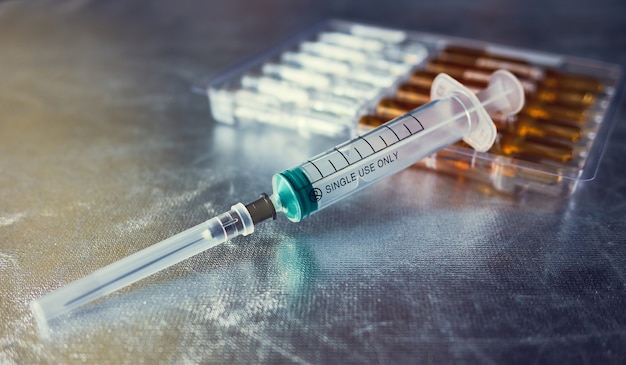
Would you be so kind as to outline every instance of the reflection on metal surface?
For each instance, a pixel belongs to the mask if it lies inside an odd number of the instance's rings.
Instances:
[[[41,344],[27,303],[34,298],[207,218],[239,197],[265,189],[272,174],[337,143],[327,139],[287,141],[280,132],[263,129],[244,131],[219,127],[207,122],[206,102],[188,94],[189,78],[207,72],[215,73],[251,52],[250,46],[263,48],[335,3],[283,6],[244,2],[182,2],[0,2],[0,38],[3,71],[0,98],[0,362],[9,364],[266,363],[505,363],[513,358],[523,363],[546,362],[556,358],[569,362],[622,363],[623,331],[624,223],[624,125],[620,119],[595,182],[583,184],[568,201],[535,195],[515,197],[484,193],[466,187],[474,182],[411,169],[378,184],[374,195],[365,193],[297,225],[282,221],[266,226],[248,241],[216,248],[67,318],[60,336]],[[610,7],[580,4],[581,8],[563,7],[561,2],[544,1],[541,7],[522,7],[510,1],[498,5],[520,12],[499,12],[500,21],[469,29],[446,10],[467,7],[465,2],[442,3],[436,17],[421,17],[420,29],[444,29],[446,33],[508,38],[511,42],[584,55],[591,51],[604,59],[618,59],[624,50],[607,46],[606,36],[623,24],[623,3]],[[342,9],[356,17],[389,23],[389,3]],[[557,11],[564,21],[590,11],[586,32],[568,32],[570,22],[536,22]],[[405,0],[406,11],[394,13],[394,21],[418,29],[414,21],[423,4]],[[469,11],[467,21],[482,25],[492,11]],[[458,166],[472,166],[472,156],[465,156]],[[479,1],[474,9],[495,9]],[[298,273],[295,262],[310,266]],[[520,26],[519,32],[509,33],[512,23]],[[232,162],[246,169],[244,173],[231,167]],[[333,235],[320,232],[319,227],[332,229]],[[556,43],[567,32],[569,41]]]

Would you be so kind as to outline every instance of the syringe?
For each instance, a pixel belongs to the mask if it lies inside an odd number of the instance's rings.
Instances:
[[[484,151],[490,148],[496,138],[496,130],[488,112],[510,115],[518,112],[524,104],[524,91],[518,80],[509,71],[497,71],[492,74],[487,88],[475,94],[447,75],[441,74],[434,80],[431,92],[431,102],[364,134],[337,146],[308,160],[300,165],[273,175],[273,195],[264,194],[257,200],[247,205],[238,202],[227,212],[96,271],[88,276],[73,282],[31,302],[31,308],[43,336],[49,333],[49,321],[74,309],[137,281],[214,246],[240,235],[246,236],[254,231],[254,226],[261,221],[276,217],[276,212],[282,212],[290,221],[297,222],[363,188],[403,169],[439,150],[462,139],[477,150]]]

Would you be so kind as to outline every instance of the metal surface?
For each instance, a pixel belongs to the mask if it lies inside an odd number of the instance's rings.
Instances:
[[[337,17],[598,59],[626,65],[626,31],[623,2],[468,2],[448,0],[435,3],[399,2],[195,2],[49,1],[0,3],[0,364],[276,363],[624,363],[626,359],[626,173],[622,163],[626,150],[626,114],[619,115],[596,181],[582,185],[574,196],[564,201],[539,196],[507,197],[468,182],[411,168],[296,225],[283,219],[258,225],[256,233],[210,250],[72,314],[56,325],[51,341],[39,341],[28,301],[219,213],[238,201],[251,201],[270,188],[271,175],[337,143],[326,139],[297,140],[275,131],[238,130],[211,124],[205,99],[188,91],[197,77],[218,72],[325,17]]]

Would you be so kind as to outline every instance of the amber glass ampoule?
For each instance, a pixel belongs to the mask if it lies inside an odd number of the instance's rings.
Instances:
[[[542,103],[537,100],[529,99],[531,100],[527,100],[526,104],[522,111],[525,114],[538,119],[561,121],[565,124],[579,126],[585,124],[589,118],[588,111],[584,108],[569,108],[550,104]]]
[[[493,57],[486,55],[481,55],[477,56],[451,52],[445,50],[438,54],[437,59],[445,62],[492,71],[500,69],[508,70],[518,76],[535,80],[542,79],[544,75],[543,69],[529,64],[513,60]]]
[[[556,104],[571,107],[581,107],[586,108],[592,106],[595,102],[596,99],[593,93],[589,92],[581,91],[560,90],[551,88],[545,84],[539,84],[536,91],[533,94],[534,98],[542,102]]]
[[[588,107],[594,104],[596,100],[594,94],[590,92],[578,91],[562,90],[550,88],[546,85],[541,84],[535,86],[533,91],[527,91],[527,96],[531,96],[543,102],[571,107]],[[408,82],[414,85],[429,89],[438,73],[424,70],[417,70],[412,73]],[[488,84],[486,81],[476,80],[470,80],[462,75],[457,78],[459,82],[471,89],[480,90],[485,88]],[[438,64],[439,69],[444,71],[443,64]],[[480,77],[485,78],[487,74]]]
[[[396,99],[400,101],[420,105],[427,104],[430,100],[430,88],[420,86],[409,83],[404,83],[399,86],[396,92]]]
[[[546,105],[537,101],[530,97],[529,101],[522,111],[519,118],[520,122],[525,128],[520,130],[530,135],[541,136],[548,135],[552,137],[563,138],[568,141],[574,142],[580,139],[581,135],[580,125],[584,124],[587,119],[587,111],[583,108],[572,108],[562,107],[555,105]],[[403,84],[398,89],[395,102],[391,99],[384,99],[384,103],[379,107],[384,111],[383,116],[401,115],[410,110],[398,110],[405,106],[399,102],[408,103],[412,106],[416,107],[429,101],[429,90],[420,86],[412,86],[409,84]]]
[[[390,120],[399,116],[403,115],[412,110],[422,105],[419,104],[402,102],[395,99],[389,98],[385,98],[380,100],[376,107],[376,116]]]
[[[389,119],[373,115],[364,115],[360,117],[358,124],[361,126],[363,126],[375,128],[385,123],[391,119]]]
[[[470,68],[460,65],[452,64],[444,62],[437,60],[431,60],[424,66],[425,70],[435,73],[445,73],[456,79],[465,79],[469,81],[476,81],[488,83],[489,77],[491,73],[487,71],[478,70]]]
[[[572,143],[578,142],[581,138],[583,133],[580,128],[571,126],[560,125],[538,120],[525,115],[519,115],[516,121],[512,123],[515,127],[515,132],[521,136],[529,136],[553,139],[566,141]]]
[[[508,134],[500,134],[498,143],[501,151],[506,155],[514,156],[519,158],[530,157],[530,159],[546,159],[562,163],[566,163],[572,160],[574,156],[573,149],[567,146],[552,146],[528,140],[516,135]]]
[[[578,142],[581,138],[583,133],[580,128],[569,126],[560,125],[538,120],[525,115],[518,115],[515,121],[510,121],[493,119],[499,133],[515,134],[524,137],[532,137],[547,141],[555,141],[561,143],[565,143],[569,144]]]
[[[564,73],[558,71],[553,69],[547,69],[545,76],[539,83],[546,86],[559,89],[575,90],[582,92],[589,92],[595,94],[599,94],[604,92],[605,88],[602,82],[594,78]]]
[[[561,140],[568,143],[578,142],[582,135],[582,131],[579,127],[563,125],[533,118],[526,114],[520,114],[515,122],[501,121],[495,121],[499,131],[516,134],[523,137],[529,136],[543,138],[547,140]],[[421,104],[413,103],[406,103],[408,99],[400,100],[390,98],[386,98],[381,100],[377,106],[376,113],[379,118],[388,120],[402,115],[419,106]],[[428,97],[422,94],[421,96],[424,100]]]
[[[588,92],[596,94],[604,92],[604,86],[602,82],[596,78],[564,72],[551,68],[543,68],[531,65],[528,61],[518,58],[491,53],[485,50],[476,49],[460,46],[449,45],[439,55],[440,60],[482,68],[494,70],[500,68],[507,69],[517,75],[534,79],[540,81],[538,82],[552,88],[565,89],[574,91]]]

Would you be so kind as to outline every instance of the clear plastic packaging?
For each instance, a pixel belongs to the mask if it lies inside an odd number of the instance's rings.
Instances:
[[[573,192],[580,181],[591,180],[595,175],[613,120],[612,116],[623,73],[619,66],[590,60],[513,48],[478,41],[424,33],[385,28],[337,20],[331,20],[306,31],[267,53],[217,79],[202,83],[196,89],[208,95],[213,119],[218,122],[243,127],[248,123],[260,123],[273,127],[293,129],[303,136],[320,135],[345,138],[364,133],[429,101],[431,83],[437,74],[446,73],[477,92],[485,87],[489,74],[498,69],[506,69],[519,77],[526,94],[527,103],[519,116],[511,118],[492,115],[498,127],[498,136],[495,146],[487,152],[478,152],[462,143],[450,147],[421,161],[418,166],[442,172],[464,176],[490,185],[497,190],[512,193],[531,191],[565,197]]]

